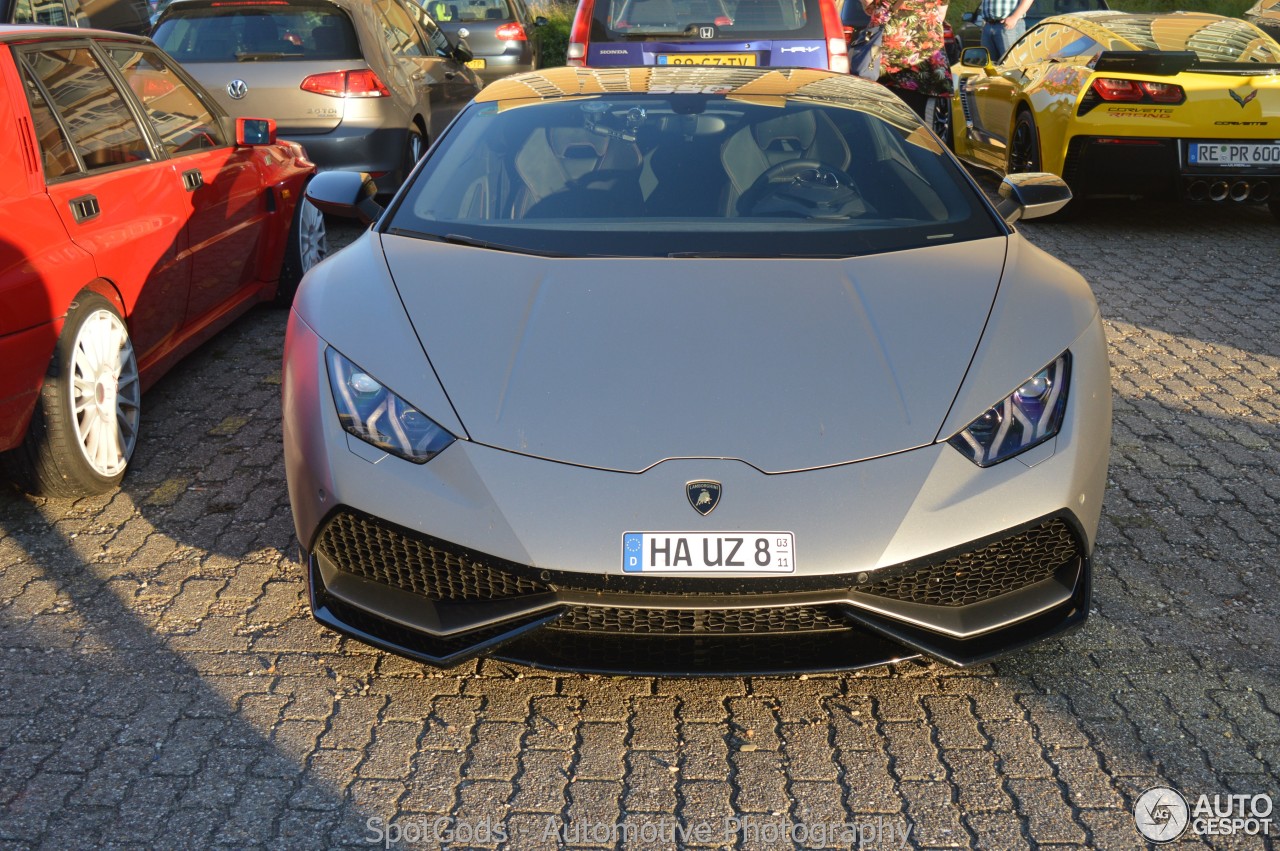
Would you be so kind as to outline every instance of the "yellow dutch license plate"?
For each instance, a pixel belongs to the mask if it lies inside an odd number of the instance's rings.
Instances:
[[[465,63],[468,68],[480,70],[486,68],[486,60],[483,58],[471,59]]]
[[[657,59],[657,65],[690,66],[714,65],[737,66],[757,66],[757,58],[755,54],[711,54],[689,53],[687,54],[658,54]]]

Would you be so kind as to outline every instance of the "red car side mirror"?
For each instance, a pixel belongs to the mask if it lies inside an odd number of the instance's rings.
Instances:
[[[235,140],[237,146],[270,145],[276,143],[276,122],[271,119],[262,119],[237,117],[235,127]]]

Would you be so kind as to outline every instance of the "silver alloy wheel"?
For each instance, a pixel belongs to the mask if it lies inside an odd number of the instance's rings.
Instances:
[[[141,388],[135,354],[124,323],[111,311],[99,308],[87,317],[77,332],[72,351],[71,374],[71,403],[72,421],[81,454],[93,471],[106,478],[117,476],[124,470],[136,446],[140,413]]]
[[[324,215],[315,205],[304,199],[300,203],[297,234],[301,273],[307,272],[327,256],[329,251]]]
[[[954,150],[954,143],[952,119],[952,105],[949,97],[939,97],[934,99],[933,108],[933,129],[947,148]]]
[[[416,164],[422,157],[425,151],[424,140],[423,136],[417,132],[411,132],[409,135],[409,152],[411,161],[410,166]]]

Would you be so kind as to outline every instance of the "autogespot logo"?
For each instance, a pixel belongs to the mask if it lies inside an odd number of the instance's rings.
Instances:
[[[1149,840],[1158,843],[1170,842],[1181,836],[1188,826],[1189,812],[1187,802],[1179,792],[1166,787],[1157,787],[1144,792],[1137,801],[1134,808],[1135,823],[1140,833]]]
[[[1197,837],[1245,835],[1271,837],[1274,803],[1270,794],[1200,794],[1192,804],[1179,792],[1167,787],[1155,787],[1143,793],[1135,804],[1133,813],[1137,829],[1147,839],[1157,843],[1172,842],[1189,830]]]

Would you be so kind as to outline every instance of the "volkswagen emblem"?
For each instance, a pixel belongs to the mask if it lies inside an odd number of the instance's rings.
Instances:
[[[703,26],[699,28],[699,37],[703,39],[713,39],[716,34],[715,28],[712,26]]]
[[[227,85],[226,89],[230,97],[237,100],[243,99],[246,95],[248,91],[248,86],[242,79],[234,79]]]
[[[717,506],[721,496],[722,487],[719,482],[709,481],[693,481],[686,484],[686,495],[692,507],[702,515],[707,515]]]

